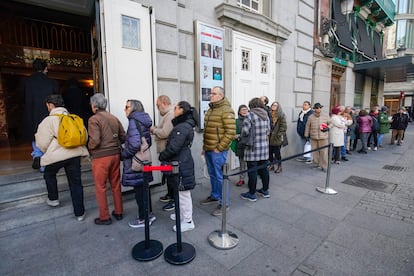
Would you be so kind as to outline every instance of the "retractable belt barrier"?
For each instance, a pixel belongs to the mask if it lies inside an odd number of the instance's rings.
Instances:
[[[163,246],[160,241],[150,239],[149,226],[149,193],[148,174],[153,171],[157,171],[172,172],[173,177],[179,179],[179,165],[178,161],[173,161],[172,165],[152,166],[150,162],[144,160],[143,174],[144,172],[144,193],[145,231],[145,240],[138,243],[132,248],[132,257],[138,261],[150,261],[159,257],[163,251]],[[187,243],[183,243],[181,240],[181,224],[179,206],[178,184],[174,188],[175,209],[176,223],[177,243],[172,244],[165,249],[164,255],[164,259],[171,264],[178,265],[189,263],[195,258],[195,248],[191,245]]]
[[[223,174],[222,197],[225,202],[227,190],[229,187],[229,177],[258,170],[267,167],[272,164],[278,164],[297,157],[302,156],[305,154],[322,150],[320,149],[328,148],[328,162],[325,187],[317,187],[316,190],[322,193],[329,194],[337,194],[337,192],[329,187],[330,169],[330,161],[332,157],[332,152],[333,146],[334,145],[330,144],[325,146],[314,149],[287,157],[272,163],[267,163],[267,164],[258,166],[231,174],[227,174],[228,170],[227,163],[223,167]],[[215,230],[208,236],[208,240],[211,245],[216,248],[221,249],[231,249],[238,245],[238,239],[237,235],[233,233],[226,230],[226,218],[227,208],[226,204],[222,204],[222,225],[221,230]]]

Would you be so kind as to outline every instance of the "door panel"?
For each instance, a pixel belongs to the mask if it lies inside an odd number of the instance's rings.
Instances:
[[[234,45],[232,61],[233,61],[233,74],[232,78],[233,82],[232,101],[232,106],[237,113],[239,105],[243,104],[247,105],[250,100],[255,97],[259,97],[265,94],[271,100],[275,98],[275,55],[276,49],[275,45],[266,41],[237,32],[233,32],[233,45]],[[230,154],[230,167],[233,169],[238,166],[237,159],[234,154]]]
[[[110,112],[119,118],[126,128],[127,122],[124,111],[125,104],[128,99],[135,99],[139,100],[143,103],[146,113],[147,111],[154,120],[154,106],[155,88],[153,75],[155,62],[152,54],[151,33],[150,28],[152,28],[150,12],[148,8],[144,7],[137,3],[129,0],[101,0],[101,17],[102,39],[103,66],[105,94],[108,99],[108,108]]]

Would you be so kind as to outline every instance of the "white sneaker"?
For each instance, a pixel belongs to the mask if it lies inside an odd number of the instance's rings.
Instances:
[[[176,216],[174,212],[173,214],[170,214],[170,219],[174,221],[176,220]]]
[[[184,232],[192,230],[195,228],[195,225],[193,221],[189,222],[181,222],[181,232]],[[176,232],[176,225],[173,226],[173,231]]]
[[[86,216],[86,212],[84,212],[84,214],[80,216],[78,216],[76,217],[78,221],[80,221],[81,222],[82,220],[83,222]]]
[[[376,147],[375,146],[373,150],[376,151],[379,149]]]
[[[371,147],[367,147],[368,150],[371,150]]]
[[[60,204],[59,200],[50,200],[48,197],[46,200],[47,205],[51,206],[52,207],[56,207],[60,205]]]

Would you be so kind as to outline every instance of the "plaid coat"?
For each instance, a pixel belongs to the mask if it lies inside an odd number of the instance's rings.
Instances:
[[[255,138],[253,147],[246,147],[244,151],[244,161],[257,161],[268,160],[269,156],[269,143],[270,125],[270,121],[267,113],[265,109],[259,108],[252,108],[245,118],[243,124],[242,132],[242,136],[248,135],[248,134],[253,126],[255,130]]]

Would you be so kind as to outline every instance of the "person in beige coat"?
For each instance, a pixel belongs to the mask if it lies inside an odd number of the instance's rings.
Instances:
[[[160,95],[157,99],[156,105],[161,117],[160,123],[156,126],[152,126],[150,129],[151,134],[155,135],[156,148],[158,153],[162,152],[165,149],[169,135],[173,128],[172,120],[174,119],[174,108],[169,97],[165,95]],[[161,196],[159,200],[162,202],[167,203],[161,208],[165,211],[171,211],[175,209],[174,198],[174,187],[167,181],[167,177],[163,173],[162,180],[162,184],[166,184],[164,183],[167,182],[167,193],[165,196]]]
[[[48,96],[45,101],[49,114],[39,125],[35,136],[36,144],[44,154],[40,160],[41,166],[45,166],[44,174],[48,195],[46,202],[49,206],[54,207],[59,206],[59,200],[56,173],[63,167],[65,170],[71,194],[74,213],[79,221],[84,221],[85,214],[83,188],[81,180],[81,156],[88,156],[88,151],[85,146],[81,146],[73,148],[65,148],[59,145],[57,138],[60,121],[58,116],[54,116],[54,114],[67,114],[68,112],[64,105],[61,95],[52,94]]]
[[[322,108],[323,106],[319,103],[315,103],[314,108],[314,114],[310,115],[307,121],[304,134],[305,138],[311,139],[311,146],[312,150],[329,145],[328,135],[328,131],[322,131],[323,127],[321,126],[328,126],[330,122],[330,119],[328,115],[322,113]],[[323,171],[327,170],[328,160],[328,146],[318,151],[313,151],[313,166],[319,168]]]

